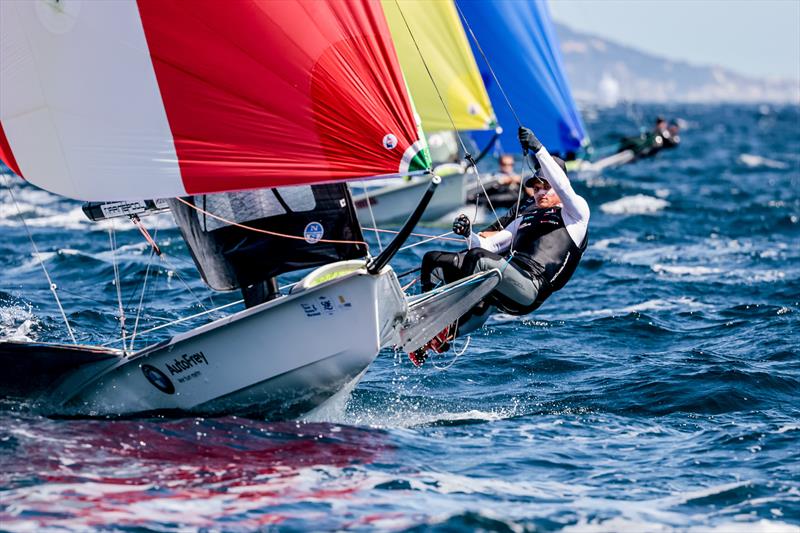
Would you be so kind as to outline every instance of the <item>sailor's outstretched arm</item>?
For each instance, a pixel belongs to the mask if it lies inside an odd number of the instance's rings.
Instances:
[[[562,214],[566,216],[565,223],[569,226],[575,223],[585,227],[588,223],[590,212],[587,202],[574,191],[566,174],[530,129],[520,126],[518,134],[522,149],[533,152],[541,168],[543,176],[558,194],[562,202]]]

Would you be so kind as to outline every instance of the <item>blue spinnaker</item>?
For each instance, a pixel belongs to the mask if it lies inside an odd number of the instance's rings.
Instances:
[[[513,1],[457,0],[459,6],[518,116],[524,125],[532,128],[538,137],[551,152],[558,152],[563,156],[570,151],[577,151],[587,136],[565,75],[557,37],[544,0]],[[517,136],[517,122],[475,43],[471,38],[471,44],[499,123],[504,129],[500,142],[505,152],[520,152]],[[473,138],[480,144],[490,141],[491,133],[474,133]]]

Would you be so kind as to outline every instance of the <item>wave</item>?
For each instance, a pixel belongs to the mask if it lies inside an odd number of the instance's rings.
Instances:
[[[33,314],[31,306],[25,307],[17,305],[13,305],[9,307],[0,307],[0,339],[8,341],[27,342],[31,342],[36,340],[33,331],[39,324],[38,318]]]
[[[675,309],[696,311],[698,310],[712,308],[713,306],[699,302],[692,298],[683,296],[685,297],[662,299],[652,299],[622,307],[610,308],[605,308],[585,311],[571,315],[575,318],[624,315],[632,313],[641,313],[649,311],[666,311]]]
[[[589,246],[594,249],[599,250],[606,250],[617,246],[623,244],[631,244],[635,242],[635,240],[630,238],[624,237],[613,237],[611,238],[601,239],[596,242],[590,242]]]
[[[515,409],[511,408],[492,411],[485,411],[476,409],[461,411],[437,411],[429,407],[422,407],[416,399],[405,405],[394,404],[387,409],[386,404],[372,408],[358,408],[346,413],[341,418],[335,417],[324,422],[384,429],[412,428],[441,426],[455,426],[504,420],[517,416]]]
[[[668,207],[670,203],[664,199],[640,194],[630,196],[626,196],[614,201],[604,203],[599,207],[604,213],[614,215],[625,215],[648,214],[656,213]]]
[[[664,273],[682,276],[704,276],[714,274],[719,274],[723,272],[722,269],[702,266],[676,265],[665,265],[657,263],[650,268],[657,273]]]

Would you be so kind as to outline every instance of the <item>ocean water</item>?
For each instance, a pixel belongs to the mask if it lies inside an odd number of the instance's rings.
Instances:
[[[0,404],[0,529],[9,531],[118,530],[126,531],[366,530],[800,532],[800,107],[751,106],[648,106],[586,111],[587,127],[598,146],[638,129],[638,118],[662,114],[684,120],[683,146],[625,167],[575,177],[574,185],[592,207],[589,250],[571,283],[528,317],[494,316],[483,329],[455,344],[461,355],[440,355],[418,370],[402,355],[384,350],[356,388],[309,419],[273,422],[236,417],[100,421],[46,419],[18,401]],[[116,221],[117,254],[109,252],[108,223],[86,222],[78,205],[7,177],[81,343],[107,343],[118,337],[113,262],[120,263],[123,298],[130,317],[138,306],[143,274],[149,269],[140,330],[238,298],[205,290],[172,221],[167,216],[144,220],[165,251],[165,261],[153,260],[135,227]],[[0,338],[69,341],[7,189],[0,192]],[[424,252],[441,246],[433,243],[405,250],[394,262],[399,272],[416,266]],[[149,333],[141,342],[161,340],[203,319]]]

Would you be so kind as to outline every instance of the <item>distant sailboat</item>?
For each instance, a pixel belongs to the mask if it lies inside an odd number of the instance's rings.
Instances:
[[[27,376],[47,413],[63,415],[113,416],[149,413],[253,413],[286,416],[310,409],[359,378],[383,346],[398,345],[410,351],[489,292],[499,277],[497,271],[445,287],[421,300],[408,301],[388,263],[422,213],[439,180],[435,178],[400,235],[381,255],[369,259],[344,180],[374,176],[429,175],[430,161],[417,127],[381,5],[377,1],[239,2],[198,1],[34,2],[8,0],[0,3],[0,154],[12,170],[34,185],[63,196],[97,202],[86,209],[97,217],[125,216],[164,206],[149,199],[177,197],[169,202],[207,283],[219,289],[245,288],[265,282],[283,271],[319,266],[286,294],[131,353],[123,338],[120,350],[67,344],[0,342],[0,359],[19,373],[0,381],[0,390],[24,392]]]

